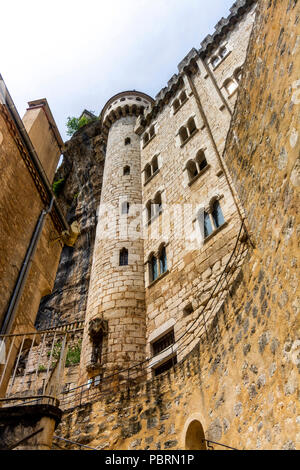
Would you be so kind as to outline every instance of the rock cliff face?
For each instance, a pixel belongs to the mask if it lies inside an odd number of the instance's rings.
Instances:
[[[98,120],[85,126],[74,135],[66,144],[63,161],[56,174],[54,181],[58,182],[56,190],[58,200],[65,214],[69,225],[76,220],[80,227],[80,235],[73,248],[64,245],[53,291],[42,299],[36,321],[36,328],[42,329],[63,323],[84,320],[95,234],[97,222],[97,211],[100,199],[104,162],[104,154],[100,134],[102,129]]]

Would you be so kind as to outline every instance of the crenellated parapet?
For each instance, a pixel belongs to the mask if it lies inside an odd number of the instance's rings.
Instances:
[[[114,96],[107,102],[102,111],[100,116],[102,124],[102,135],[106,141],[110,128],[114,122],[123,117],[130,116],[135,116],[137,117],[143,114],[145,110],[150,109],[154,102],[154,100],[149,96],[141,92],[133,91],[128,91],[120,93]]]
[[[171,100],[183,84],[183,75],[187,73],[194,73],[198,71],[197,61],[200,57],[203,61],[210,55],[215,48],[217,48],[230,32],[234,29],[236,25],[242,18],[257,2],[257,0],[237,0],[230,9],[231,13],[227,18],[223,18],[215,25],[215,32],[211,35],[207,35],[202,42],[199,49],[193,48],[190,51],[182,61],[178,65],[178,74],[174,74],[168,82],[167,86],[159,91],[151,108],[145,109],[144,113],[139,120],[140,127],[141,126],[147,127],[157,115]]]

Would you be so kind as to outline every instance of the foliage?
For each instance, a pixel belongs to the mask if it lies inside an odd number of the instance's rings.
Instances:
[[[80,362],[81,349],[82,345],[82,340],[79,340],[77,344],[74,345],[69,347],[67,354],[66,361],[66,367],[77,364]]]
[[[80,118],[72,117],[68,117],[66,125],[67,127],[67,135],[70,136],[71,136],[82,127],[90,122],[94,121],[95,119],[85,117],[87,116],[83,116]]]
[[[82,344],[82,340],[77,340],[79,341],[75,344],[70,346],[67,351],[66,360],[65,364],[67,367],[78,364],[80,361],[81,348]],[[54,360],[52,363],[52,367],[56,367],[55,366],[60,357],[60,355],[62,347],[62,343],[63,342],[60,341],[56,342],[53,348],[52,357]],[[51,352],[52,351],[48,351],[47,354],[50,358]]]
[[[46,367],[43,365],[39,365],[38,372],[45,372],[46,371]]]
[[[65,179],[63,177],[62,179],[55,181],[52,186],[53,190],[54,193],[57,198],[61,193],[63,189],[65,183]]]

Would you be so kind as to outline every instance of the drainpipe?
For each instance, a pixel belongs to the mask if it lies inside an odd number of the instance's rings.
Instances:
[[[244,218],[241,212],[237,199],[237,197],[232,186],[231,182],[221,156],[215,140],[209,123],[205,113],[203,107],[200,96],[193,81],[192,76],[190,75],[188,70],[185,71],[190,86],[193,93],[202,119],[205,125],[210,137],[213,146],[218,159],[219,165],[222,170],[229,188],[241,222],[244,222]]]
[[[39,241],[46,221],[46,217],[52,210],[54,202],[54,196],[52,199],[48,208],[49,209],[43,209],[40,215],[33,234],[25,257],[23,263],[22,267],[19,274],[17,282],[10,300],[9,306],[4,318],[1,328],[1,335],[8,334],[10,333],[15,318],[18,305],[25,286],[25,285],[30,269],[37,247]]]

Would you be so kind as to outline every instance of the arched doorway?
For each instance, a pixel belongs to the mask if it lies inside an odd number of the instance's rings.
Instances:
[[[207,450],[207,446],[206,445],[204,432],[203,428],[201,424],[198,420],[193,420],[189,425],[186,432],[185,439],[185,450]]]

